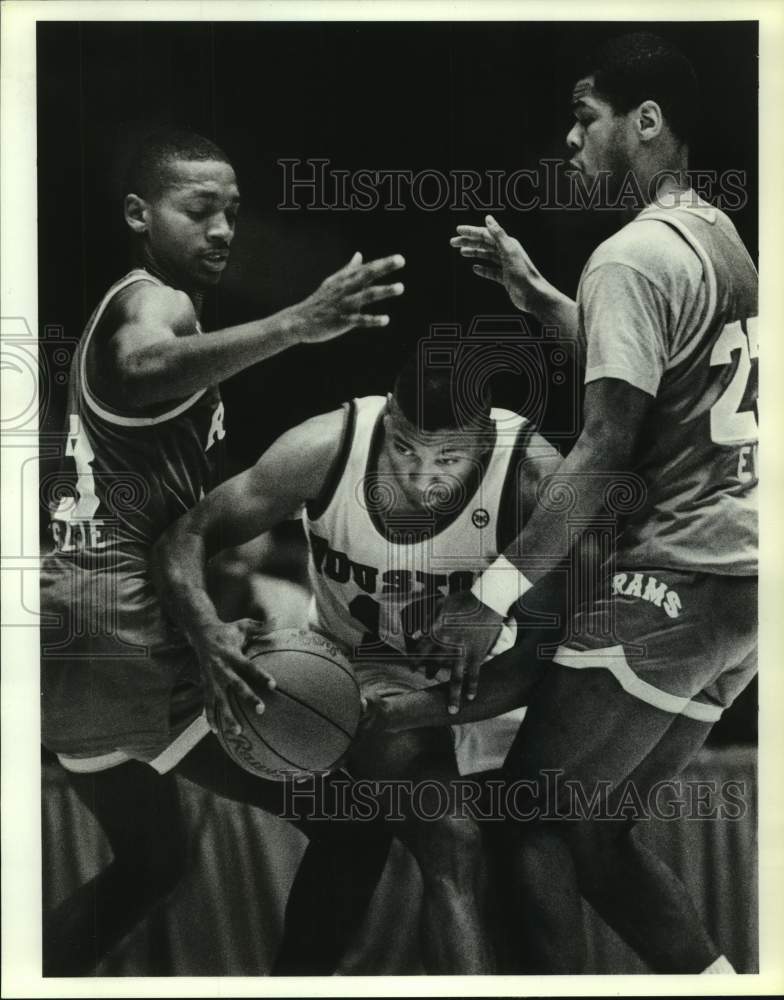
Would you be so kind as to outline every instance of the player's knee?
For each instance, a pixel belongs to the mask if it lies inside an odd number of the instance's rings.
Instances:
[[[419,821],[411,846],[419,863],[424,882],[445,882],[462,883],[476,878],[482,862],[482,839],[480,830],[476,823],[468,818],[447,816],[431,822]]]

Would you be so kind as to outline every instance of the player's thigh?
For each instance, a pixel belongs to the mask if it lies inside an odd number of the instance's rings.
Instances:
[[[524,721],[506,758],[505,769],[507,777],[519,781],[517,788],[522,795],[529,789],[539,806],[569,805],[565,798],[571,799],[575,783],[587,794],[600,783],[611,788],[627,778],[657,744],[677,717],[627,693],[608,670],[601,668],[576,669],[552,663],[531,701]]]
[[[264,779],[244,770],[224,752],[214,734],[210,733],[181,761],[176,770],[182,777],[226,799],[260,809],[274,816],[285,819],[311,839],[327,842],[358,844],[357,850],[373,844],[384,850],[392,834],[384,828],[383,817],[373,810],[369,816],[363,802],[363,811],[357,812],[358,807],[352,796],[352,781],[344,772],[306,775],[300,780],[275,782]],[[362,822],[345,822],[359,816]]]
[[[568,838],[576,865],[583,875],[597,877],[603,869],[616,867],[617,844],[627,842],[636,822],[660,815],[668,808],[667,797],[672,794],[672,782],[691,762],[704,744],[713,724],[678,715],[659,741],[625,780],[619,784],[602,804],[601,815],[588,811],[569,827]]]
[[[180,867],[186,862],[188,851],[188,835],[176,783],[172,775],[160,775],[146,764],[131,761],[100,772],[80,774],[68,772],[69,783],[81,801],[96,818],[109,841],[115,859],[119,864],[152,865],[159,859],[160,863]]]

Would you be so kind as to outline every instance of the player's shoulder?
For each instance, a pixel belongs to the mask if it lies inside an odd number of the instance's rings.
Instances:
[[[290,430],[279,439],[278,446],[290,463],[286,462],[286,467],[298,471],[304,481],[308,502],[309,516],[314,519],[320,516],[328,506],[344,470],[353,435],[355,416],[355,408],[352,403],[346,403],[341,407],[309,418]]]
[[[342,439],[347,417],[349,403],[337,408],[308,418],[286,433],[292,439],[306,444],[309,449],[317,450],[328,449]]]
[[[118,319],[131,323],[164,323],[176,330],[181,327],[192,328],[198,320],[193,303],[187,293],[156,281],[146,280],[137,280],[119,290],[112,300],[113,311]]]
[[[674,266],[681,266],[696,258],[692,250],[675,228],[661,218],[641,215],[600,244],[593,253],[586,269],[586,273],[611,264],[632,268],[651,278],[664,273]]]

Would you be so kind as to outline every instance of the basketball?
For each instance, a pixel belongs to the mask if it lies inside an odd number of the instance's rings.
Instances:
[[[275,678],[277,687],[271,691],[262,683],[251,684],[264,702],[265,710],[261,716],[231,690],[227,692],[231,709],[244,730],[238,735],[224,730],[220,716],[218,720],[218,736],[226,752],[244,769],[265,779],[281,781],[310,772],[331,770],[345,753],[356,732],[361,714],[360,690],[351,665],[337,646],[322,635],[305,629],[288,628],[251,638],[244,655],[255,661]]]

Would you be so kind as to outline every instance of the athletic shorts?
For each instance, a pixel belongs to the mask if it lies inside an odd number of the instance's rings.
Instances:
[[[559,647],[553,659],[556,663],[576,669],[607,668],[627,693],[662,710],[706,722],[714,722],[747,685],[757,670],[757,578],[636,567],[615,570],[610,592],[579,612],[572,618],[570,635]]]
[[[48,749],[69,759],[103,758],[123,752],[125,759],[155,759],[201,715],[203,708],[199,669],[193,650],[165,621],[152,580],[139,561],[127,560],[127,567],[88,571],[53,557],[45,563],[41,578],[41,646],[42,742]]]

